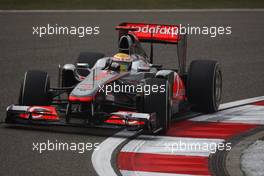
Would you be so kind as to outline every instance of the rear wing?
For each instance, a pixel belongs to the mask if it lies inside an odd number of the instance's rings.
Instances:
[[[179,73],[184,74],[186,73],[186,63],[187,41],[187,35],[185,34],[180,34],[180,29],[178,25],[170,25],[156,24],[134,23],[129,23],[125,22],[120,24],[115,28],[120,31],[119,32],[119,37],[120,37],[129,33],[135,35],[141,43],[142,42],[151,43],[151,49],[150,58],[152,63],[153,47],[153,43],[174,44],[178,45],[177,46],[177,51],[179,67]]]

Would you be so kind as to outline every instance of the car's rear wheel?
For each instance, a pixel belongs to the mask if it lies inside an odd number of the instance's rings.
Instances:
[[[76,62],[78,64],[78,63],[81,64],[87,64],[87,68],[91,69],[95,64],[97,61],[98,60],[104,57],[104,54],[95,52],[81,52],[79,55],[79,56]],[[84,69],[78,68],[78,66],[77,67],[77,72],[82,76],[87,76],[89,74],[89,70],[88,69]]]
[[[220,66],[218,62],[211,60],[196,60],[191,63],[189,70],[188,76],[187,91],[188,101],[189,99],[190,103],[194,105],[193,109],[200,112],[209,113],[215,112],[217,111],[221,101],[222,91],[222,75]]]
[[[169,83],[166,79],[156,78],[152,78],[150,79],[146,79],[144,84],[151,87],[156,86],[160,87],[158,92],[153,92],[153,91],[148,94],[145,91],[144,96],[143,111],[146,113],[156,113],[158,124],[158,126],[162,128],[163,129],[159,132],[163,134],[167,132],[169,128],[171,116],[171,109],[169,97],[170,97],[169,92]],[[162,87],[165,89],[160,89]]]
[[[40,71],[36,70],[30,70],[32,71],[27,71],[25,74],[24,79],[21,85],[19,99],[19,105],[25,105],[30,106],[34,105],[45,106],[50,105],[52,100],[49,92],[50,86],[50,80],[48,75],[47,72]]]

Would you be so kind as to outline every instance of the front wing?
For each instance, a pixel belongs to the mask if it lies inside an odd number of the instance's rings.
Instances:
[[[7,114],[5,121],[8,124],[18,124],[41,125],[53,125],[68,126],[95,127],[118,128],[126,127],[129,130],[138,130],[142,129],[148,131],[146,132],[154,133],[159,130],[156,115],[156,113],[142,113],[126,111],[120,111],[111,113],[107,115],[103,122],[99,124],[89,123],[85,123],[85,121],[80,119],[74,122],[67,122],[65,118],[65,114],[62,114],[57,111],[56,107],[52,106],[31,106],[9,105],[6,112]]]

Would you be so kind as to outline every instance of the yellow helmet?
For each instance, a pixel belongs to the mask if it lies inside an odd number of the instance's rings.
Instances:
[[[128,71],[130,70],[133,59],[127,54],[123,53],[118,53],[114,55],[112,64],[118,64],[119,66],[119,71]]]
[[[131,62],[132,60],[129,56],[128,54],[122,53],[118,53],[114,55],[114,60],[117,61],[122,61]]]

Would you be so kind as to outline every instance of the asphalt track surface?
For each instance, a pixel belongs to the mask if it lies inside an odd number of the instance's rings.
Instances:
[[[0,46],[1,88],[0,117],[2,122],[5,117],[5,110],[8,105],[17,101],[19,86],[24,73],[27,69],[40,69],[48,71],[52,79],[52,84],[56,85],[57,64],[72,63],[81,51],[99,51],[111,56],[117,49],[117,34],[113,27],[123,21],[175,24],[180,23],[201,26],[232,26],[232,35],[211,38],[207,36],[189,36],[188,43],[188,55],[189,61],[199,58],[216,59],[222,64],[224,86],[223,102],[263,95],[264,81],[264,38],[263,33],[264,23],[264,12],[196,12],[190,13],[186,12],[154,13],[65,13],[1,13],[0,15]],[[0,175],[96,175],[91,163],[91,150],[81,154],[69,151],[37,153],[32,151],[32,143],[49,141],[78,142],[101,142],[117,131],[98,129],[77,129],[57,127],[36,129],[22,128],[9,128],[1,123],[0,130]],[[45,38],[38,38],[32,35],[32,26],[45,25],[48,23],[79,26],[100,26],[100,35],[83,38],[62,36],[58,37],[52,36]],[[155,46],[155,54],[156,62],[171,68],[176,62],[176,51],[174,46]]]

